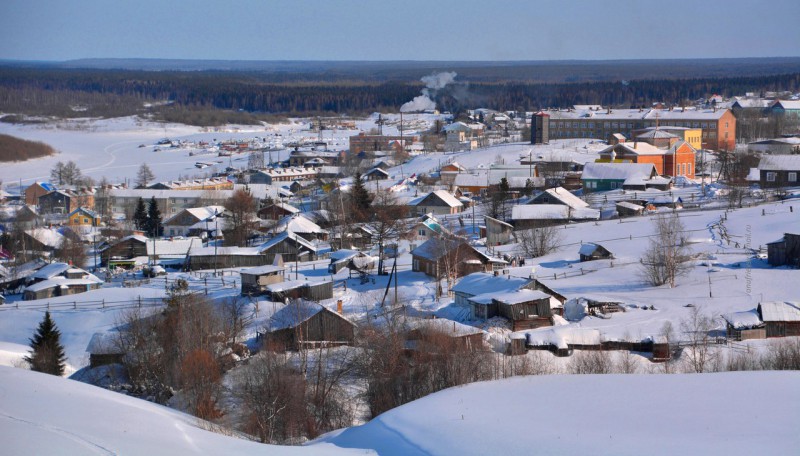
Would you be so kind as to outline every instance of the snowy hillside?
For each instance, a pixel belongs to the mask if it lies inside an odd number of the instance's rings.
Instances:
[[[213,433],[201,428],[198,419],[158,405],[74,381],[20,369],[0,367],[0,438],[3,442],[2,454],[10,455],[53,454],[156,454],[172,455],[195,454],[270,454],[287,455],[366,454],[363,450],[349,451],[326,444],[315,445],[311,448],[267,446],[258,443]]]
[[[328,435],[317,440],[351,448],[373,448],[383,455],[424,454],[438,455],[543,454],[639,455],[714,454],[794,454],[800,444],[795,424],[800,420],[800,372],[736,372],[732,373],[693,375],[624,375],[536,376],[473,384],[440,392],[390,411],[364,425]]]
[[[196,418],[163,407],[77,382],[19,369],[0,367],[0,430],[5,454],[372,454],[372,450],[382,455],[445,454],[484,455],[502,452],[508,454],[792,454],[800,444],[800,436],[794,427],[800,418],[800,372],[744,372],[698,375],[624,375],[536,376],[473,384],[446,390],[387,412],[365,425],[331,433],[304,447],[267,446],[203,430]],[[758,400],[742,400],[757,391]]]

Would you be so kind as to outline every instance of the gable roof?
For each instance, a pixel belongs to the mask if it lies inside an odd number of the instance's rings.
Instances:
[[[555,204],[538,204],[534,205],[516,205],[512,207],[512,211],[511,220],[518,220],[598,220],[600,217],[600,211],[588,207],[584,208],[575,209],[568,206]]]
[[[564,204],[575,209],[585,208],[589,207],[589,204],[562,187],[558,187],[545,190],[545,191],[540,194],[530,198],[528,202],[532,202],[544,194],[557,200]]]
[[[496,276],[492,273],[480,272],[476,272],[463,277],[452,289],[452,291],[474,296],[479,295],[491,290],[491,294],[495,294],[514,291],[518,290],[531,283],[531,279],[520,277],[505,275],[500,275]]]
[[[83,213],[92,218],[100,218],[99,214],[89,209],[82,207],[80,207],[75,209],[68,214],[68,217],[72,217],[74,215],[78,213]]]
[[[581,180],[626,180],[632,177],[644,178],[648,178],[656,174],[655,166],[653,164],[641,163],[605,163],[589,162],[585,164],[583,172],[581,176]]]
[[[763,156],[760,160],[758,166],[758,170],[777,171],[800,171],[800,155],[772,155],[768,156]]]
[[[464,205],[457,198],[448,192],[444,190],[436,190],[428,194],[410,201],[408,204],[412,206],[416,206],[426,199],[431,196],[435,196],[446,204],[451,207],[461,207]]]
[[[763,302],[758,305],[758,310],[764,322],[775,322],[800,321],[800,302],[789,302],[773,301],[771,302]]]

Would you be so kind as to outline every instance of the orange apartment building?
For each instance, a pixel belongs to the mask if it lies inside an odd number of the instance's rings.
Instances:
[[[696,151],[691,145],[681,140],[676,140],[667,148],[661,148],[645,142],[622,142],[610,146],[600,152],[600,158],[596,162],[631,163],[637,163],[654,164],[658,175],[683,176],[693,180],[695,176],[695,169]]]

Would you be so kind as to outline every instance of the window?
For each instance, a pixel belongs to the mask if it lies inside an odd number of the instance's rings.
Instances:
[[[616,189],[617,187],[617,182],[611,182],[610,184],[610,188],[612,189]]]
[[[424,229],[419,229],[418,231],[418,235],[421,236],[425,236],[426,234]]]
[[[83,218],[83,222],[84,224],[88,224],[89,222],[88,218]]]
[[[692,165],[691,163],[687,163],[687,175],[691,175],[692,173]]]
[[[788,179],[786,179],[790,182],[796,182],[797,180],[797,172],[789,172],[788,175]]]
[[[776,178],[776,172],[767,172],[766,174],[766,178],[767,182],[775,182]]]

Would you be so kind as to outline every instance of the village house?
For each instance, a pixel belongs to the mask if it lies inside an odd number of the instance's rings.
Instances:
[[[64,241],[65,236],[58,229],[52,228],[35,228],[24,232],[23,246],[26,251],[36,253],[44,257],[49,257],[52,252],[61,246]]]
[[[339,313],[332,311],[320,304],[309,301],[297,299],[284,306],[271,316],[269,323],[268,331],[265,335],[265,345],[268,349],[281,351],[286,350],[295,350],[318,347],[345,345],[352,345],[355,341],[355,331],[356,325]]]
[[[800,233],[785,233],[781,239],[771,242],[767,244],[768,256],[768,263],[773,266],[792,266],[800,269]]]
[[[741,340],[796,336],[800,336],[800,302],[792,302],[775,301],[771,302],[762,302],[754,309],[747,311],[730,313],[721,316],[726,322],[727,336],[737,341]]]
[[[111,244],[99,252],[102,264],[108,267],[118,266],[131,267],[151,262],[164,265],[182,266],[186,261],[187,256],[194,246],[202,246],[202,240],[198,237],[166,239],[153,239],[140,235],[129,235]]]
[[[800,186],[800,180],[797,179],[800,174],[800,155],[772,155],[768,156],[762,156],[759,162],[758,167],[761,188],[770,188],[791,187]]]
[[[187,208],[168,218],[163,223],[164,230],[163,232],[165,236],[195,236],[206,237],[209,232],[214,232],[217,228],[216,223],[212,223],[209,227],[208,222],[216,222],[217,218],[224,215],[226,210],[224,206],[207,206],[205,207]]]
[[[441,278],[449,275],[453,277],[461,277],[476,272],[489,272],[502,267],[506,262],[500,259],[492,258],[477,250],[462,239],[455,238],[451,239],[433,238],[411,251],[412,257],[412,270],[416,272],[422,272],[430,276]]]
[[[389,173],[383,169],[379,167],[375,167],[363,174],[363,180],[368,181],[385,180],[389,178]]]
[[[278,233],[289,232],[300,236],[309,241],[320,240],[324,241],[328,239],[329,233],[318,225],[300,213],[296,213],[282,218],[268,230],[271,232]]]
[[[420,216],[424,214],[443,215],[457,214],[463,211],[463,203],[451,194],[444,190],[437,190],[425,195],[411,200],[408,204],[411,210],[415,215]]]
[[[40,269],[30,277],[33,283],[25,287],[23,300],[32,300],[77,294],[100,288],[104,281],[84,270],[65,263],[52,263]]]
[[[448,125],[443,129],[446,135],[445,147],[445,151],[450,152],[474,150],[481,146],[483,141],[484,135],[485,125],[478,123],[467,124],[459,121]]]
[[[644,190],[648,188],[665,189],[669,188],[672,180],[659,177],[655,167],[652,163],[586,163],[581,178],[584,192],[606,191],[619,189],[632,190]]]
[[[648,142],[659,147],[670,147],[671,138],[675,137],[687,143],[696,150],[702,149],[702,128],[695,128],[659,125],[658,127],[649,127],[639,130],[634,130],[632,133],[634,138],[640,141]],[[624,137],[618,142],[626,142]]]
[[[451,233],[431,214],[424,214],[416,220],[413,223],[406,231],[402,237],[413,242],[423,242],[434,237]]]
[[[523,289],[532,289],[533,285],[533,281],[529,278],[519,277],[493,272],[477,272],[464,276],[452,289],[454,296],[454,304],[459,307],[470,310],[471,319],[488,319],[487,314],[482,311],[491,312],[484,307],[477,308],[471,299],[477,296],[485,295],[491,305],[491,295],[517,291]]]
[[[511,217],[515,232],[518,231],[550,226],[567,224],[571,222],[578,222],[595,221],[600,219],[600,211],[590,208],[585,208],[575,209],[569,206],[557,204],[527,204],[513,206]]]
[[[402,322],[406,330],[406,347],[411,354],[419,350],[427,348],[426,345],[433,339],[440,337],[446,337],[454,341],[463,348],[470,350],[479,350],[484,348],[484,339],[487,333],[479,328],[444,318],[425,319],[415,318],[407,318]],[[434,343],[433,349],[438,349],[438,345]]]
[[[581,209],[588,208],[589,204],[562,187],[558,187],[554,188],[548,189],[540,193],[529,198],[525,204],[558,204],[567,206],[573,209]]]
[[[40,197],[56,190],[55,186],[49,183],[45,182],[36,182],[25,188],[24,197],[25,204],[36,206],[39,204],[38,201]]]
[[[377,258],[357,250],[343,249],[330,253],[330,263],[328,266],[328,273],[335,274],[345,268],[349,268],[351,278],[353,272],[360,274],[366,274],[371,270],[375,268],[377,264]]]
[[[448,185],[453,184],[458,174],[464,173],[468,172],[466,168],[457,162],[453,162],[444,165],[440,168],[439,173],[443,184]]]
[[[257,214],[260,219],[267,220],[278,220],[286,216],[290,216],[302,212],[297,208],[287,203],[281,202],[276,202],[258,210]]]
[[[101,220],[100,215],[93,211],[82,207],[75,209],[67,215],[69,226],[92,227],[100,226]]]
[[[349,150],[352,155],[368,155],[375,152],[384,151],[402,152],[406,148],[415,143],[416,137],[407,135],[401,136],[379,135],[368,135],[362,132],[357,135],[349,137]]]
[[[800,154],[800,137],[796,137],[777,138],[754,141],[747,144],[748,153],[774,155],[783,155]]]

